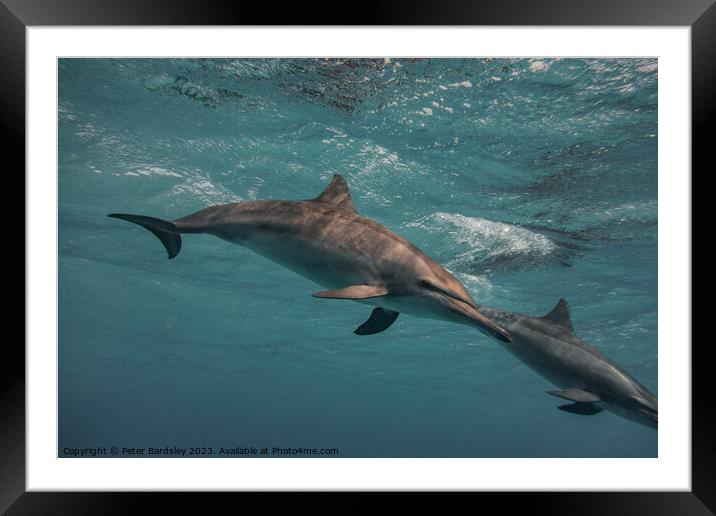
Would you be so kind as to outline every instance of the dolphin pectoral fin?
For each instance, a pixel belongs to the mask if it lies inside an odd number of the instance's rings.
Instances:
[[[373,310],[369,319],[356,329],[354,332],[359,335],[369,335],[378,333],[383,331],[390,327],[397,318],[400,313],[378,307]]]
[[[585,415],[593,415],[598,413],[604,410],[603,408],[598,406],[593,403],[574,403],[570,404],[563,405],[556,407],[560,410],[576,414]]]
[[[339,299],[364,299],[383,296],[388,294],[388,289],[383,285],[354,285],[345,288],[336,290],[319,292],[312,294],[313,297]]]
[[[548,394],[579,403],[592,403],[600,400],[600,397],[590,392],[577,388],[568,388],[570,389],[558,390],[560,389],[547,391]]]

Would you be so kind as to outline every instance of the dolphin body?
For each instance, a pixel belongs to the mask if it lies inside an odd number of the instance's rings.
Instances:
[[[462,284],[440,265],[411,243],[379,224],[357,214],[345,180],[336,174],[327,189],[315,199],[298,201],[274,200],[244,202],[213,206],[171,222],[141,215],[113,214],[109,216],[138,224],[153,232],[164,244],[170,259],[175,257],[181,249],[181,233],[206,233],[248,248],[328,289],[312,294],[319,298],[348,299],[375,306],[369,319],[354,331],[360,335],[374,334],[386,330],[401,312],[421,317],[438,319],[469,325],[503,342],[510,342],[509,333],[483,315]]]
[[[575,335],[570,318],[568,305],[564,299],[560,299],[556,306],[544,317],[534,317],[484,306],[480,308],[481,312],[509,332],[513,340],[503,344],[510,352],[546,379],[560,388],[547,393],[573,402],[557,407],[568,412],[586,415],[596,414],[605,408],[621,416],[653,428],[658,429],[658,403],[656,397],[615,363],[593,347],[582,341]]]

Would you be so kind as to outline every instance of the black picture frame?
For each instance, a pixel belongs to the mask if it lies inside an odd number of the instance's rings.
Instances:
[[[324,20],[324,24],[341,25],[347,21],[359,25],[421,25],[684,26],[691,26],[692,92],[692,169],[701,168],[705,174],[709,147],[707,125],[715,112],[716,56],[716,7],[713,0],[654,1],[650,0],[570,0],[545,0],[538,2],[525,0],[477,1],[428,1],[417,4],[403,0],[379,5],[360,5],[352,12]],[[319,24],[317,13],[335,13],[335,4],[286,4],[281,7],[216,0],[199,2],[155,0],[0,0],[0,107],[4,164],[25,170],[25,30],[27,26],[102,25],[176,25]],[[714,397],[706,351],[711,342],[692,345],[692,490],[688,492],[475,493],[479,501],[499,503],[501,512],[520,509],[551,514],[672,515],[711,514],[716,511],[714,421]],[[210,502],[208,493],[193,495],[190,502],[185,494],[163,493],[95,493],[25,492],[25,353],[19,339],[6,338],[3,347],[2,372],[0,379],[0,511],[9,514],[135,514],[150,501],[162,503],[164,513],[195,509],[205,512]],[[211,494],[234,505],[236,497],[249,496],[245,493]],[[683,345],[691,344],[691,328],[685,328]]]

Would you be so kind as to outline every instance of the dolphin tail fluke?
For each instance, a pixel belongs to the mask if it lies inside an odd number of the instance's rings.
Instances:
[[[174,223],[160,219],[146,216],[114,213],[107,216],[120,219],[137,224],[147,229],[157,236],[164,246],[168,254],[169,260],[178,255],[181,248],[181,235]]]

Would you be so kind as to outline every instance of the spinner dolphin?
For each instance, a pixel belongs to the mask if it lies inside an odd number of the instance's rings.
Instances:
[[[335,175],[329,186],[315,199],[295,201],[283,200],[251,201],[213,206],[173,221],[168,221],[146,216],[116,213],[109,216],[138,224],[155,234],[165,246],[170,259],[176,257],[181,248],[183,233],[209,234],[245,247],[313,281],[325,289],[312,294],[319,298],[354,300],[375,307],[367,320],[354,331],[361,336],[386,331],[401,313],[469,325],[506,343],[512,339],[507,331],[483,315],[463,285],[438,263],[410,242],[374,221],[357,214],[347,184],[341,175]]]

